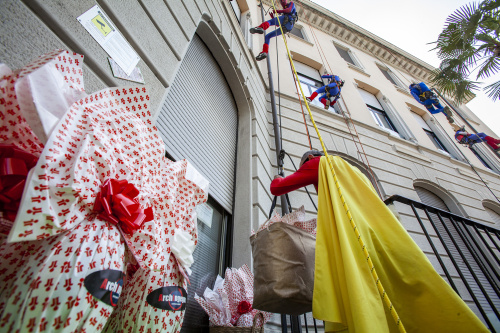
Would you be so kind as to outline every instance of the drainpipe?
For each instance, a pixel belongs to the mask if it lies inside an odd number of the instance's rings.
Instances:
[[[281,145],[281,137],[278,118],[276,107],[275,94],[272,76],[271,61],[268,55],[267,61],[269,84],[271,103],[273,122],[275,141],[276,152],[276,156],[278,167],[281,171],[283,165],[282,160],[279,155],[282,148]],[[296,316],[290,316],[291,332],[294,333],[302,333],[302,327],[300,317]],[[284,194],[280,197],[281,201],[281,205],[282,215],[290,213],[289,212],[288,206],[287,202],[286,197]],[[286,315],[281,313],[281,321],[282,333],[286,333],[288,332]],[[263,22],[265,21],[265,17],[262,2],[260,2],[261,12]]]
[[[273,123],[275,140],[276,154],[277,163],[280,170],[283,165],[282,161],[279,156],[281,149],[281,137],[278,117],[276,109],[275,93],[272,76],[271,61],[268,55],[267,61],[269,84],[271,103]],[[281,204],[282,215],[288,214],[289,212],[286,195],[280,196]],[[266,20],[265,19],[264,10],[262,4],[259,6],[261,7],[262,21]]]

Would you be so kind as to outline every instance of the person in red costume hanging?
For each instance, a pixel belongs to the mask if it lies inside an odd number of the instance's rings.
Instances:
[[[315,189],[318,190],[318,171],[320,158],[325,155],[321,152],[316,150],[310,150],[303,155],[298,170],[294,173],[286,177],[284,177],[277,175],[272,182],[270,189],[272,194],[276,196],[280,196],[308,185],[314,185]]]
[[[257,61],[263,60],[267,57],[269,48],[270,39],[277,36],[281,35],[280,22],[284,33],[291,31],[298,17],[294,3],[292,1],[288,2],[285,0],[281,0],[281,5],[283,9],[275,11],[278,14],[284,14],[275,18],[272,12],[270,12],[272,19],[264,22],[258,27],[254,27],[250,29],[250,33],[255,34],[255,33],[262,34],[272,25],[277,26],[277,29],[269,33],[265,37],[265,41],[262,52],[256,57]]]
[[[485,142],[492,148],[496,151],[500,151],[500,140],[492,137],[488,136],[483,132],[475,134],[474,133],[470,134],[465,130],[465,126],[460,127],[458,126],[452,126],[455,131],[456,131],[455,135],[455,139],[461,144],[467,145],[470,147],[477,143]]]

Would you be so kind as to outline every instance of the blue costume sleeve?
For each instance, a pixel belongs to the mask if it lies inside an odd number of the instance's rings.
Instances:
[[[333,75],[322,75],[321,77],[325,79],[332,79],[333,77]]]
[[[336,74],[334,77],[336,81],[340,81],[340,79]]]

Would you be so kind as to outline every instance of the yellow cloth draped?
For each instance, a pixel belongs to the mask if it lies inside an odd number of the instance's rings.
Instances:
[[[379,277],[407,332],[454,332],[490,332],[462,300],[434,269],[430,262],[392,213],[379,198],[368,179],[356,168],[350,165],[340,157],[330,157],[344,197],[363,240],[366,245]],[[326,332],[372,333],[385,332],[398,332],[398,328],[383,302],[371,274],[365,258],[342,204],[327,158],[322,156],[319,171],[318,210],[314,291],[313,298],[313,317],[326,321]]]

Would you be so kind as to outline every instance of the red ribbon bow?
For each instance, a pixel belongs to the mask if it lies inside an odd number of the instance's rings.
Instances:
[[[238,321],[241,316],[242,315],[250,312],[253,310],[252,305],[251,303],[245,300],[239,302],[237,309],[237,313],[233,314],[231,319],[230,322],[232,325],[236,326]]]
[[[94,204],[94,211],[100,212],[99,217],[115,225],[119,225],[123,232],[130,235],[142,227],[142,223],[154,220],[153,210],[151,206],[143,210],[135,198],[139,193],[136,187],[125,180],[108,179],[103,184]]]
[[[33,155],[22,150],[10,144],[0,144],[0,210],[4,212],[4,218],[11,221],[15,220],[24,188],[28,171],[36,165],[38,158]]]

